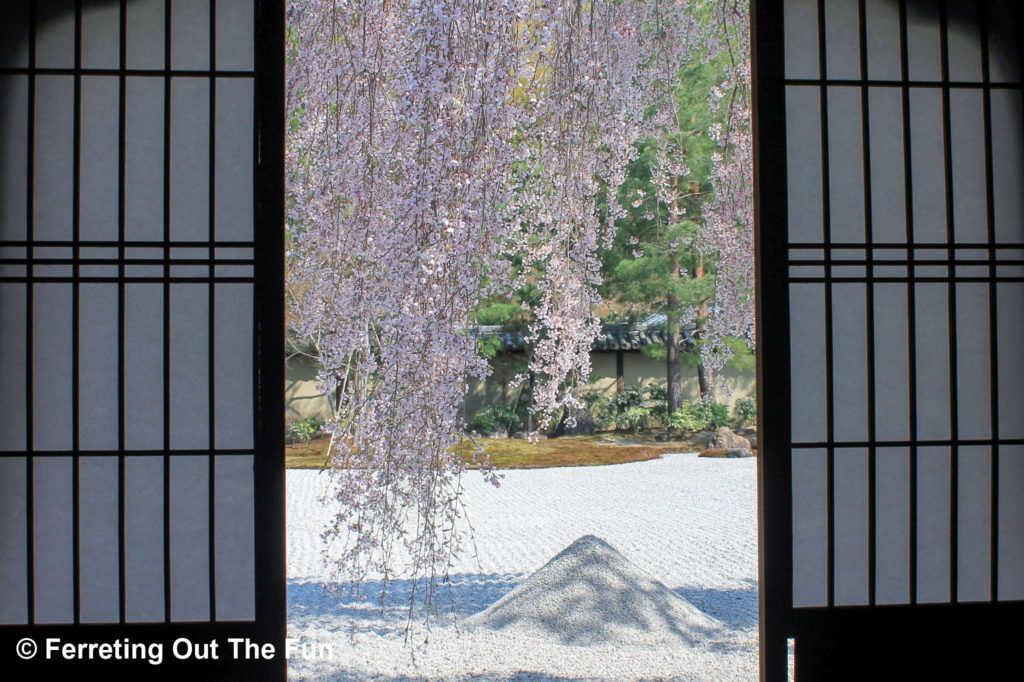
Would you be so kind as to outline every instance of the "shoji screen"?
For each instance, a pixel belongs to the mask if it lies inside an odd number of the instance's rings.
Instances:
[[[788,384],[788,398],[764,409],[763,511],[768,648],[796,636],[797,677],[823,674],[844,649],[826,639],[870,637],[900,622],[910,630],[943,622],[953,632],[1018,608],[1024,595],[1024,290],[1024,128],[1019,3],[906,0],[785,0],[781,9],[758,2],[759,191],[763,393],[774,397]],[[912,657],[921,643],[901,641],[897,652]],[[970,634],[950,647],[973,645]]]
[[[281,307],[281,168],[283,3],[246,0],[40,0],[0,4],[0,349],[0,618],[5,658],[19,636],[36,632],[87,642],[98,633],[136,638],[247,636],[274,643],[283,637],[283,513],[276,392],[257,395],[258,386],[279,386]],[[252,672],[283,677],[282,660]]]

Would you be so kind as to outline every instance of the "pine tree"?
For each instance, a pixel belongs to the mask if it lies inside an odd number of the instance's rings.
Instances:
[[[640,153],[628,168],[626,181],[616,189],[615,200],[628,210],[627,216],[616,221],[618,228],[613,249],[603,258],[604,296],[617,304],[621,315],[633,318],[650,313],[663,313],[666,317],[665,355],[669,413],[681,406],[681,368],[683,364],[696,366],[702,397],[713,397],[713,374],[701,359],[700,351],[710,307],[714,303],[717,280],[717,252],[702,239],[703,206],[712,198],[711,173],[720,148],[710,136],[714,126],[723,124],[727,108],[710,109],[708,103],[715,89],[727,78],[722,55],[715,59],[694,62],[679,70],[675,102],[676,108],[660,135],[636,143]],[[691,329],[692,343],[681,344],[680,326]]]

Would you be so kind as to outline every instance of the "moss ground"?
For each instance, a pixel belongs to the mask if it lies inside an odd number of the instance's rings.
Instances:
[[[495,468],[501,469],[516,469],[603,465],[650,460],[658,458],[661,454],[676,452],[696,452],[706,447],[706,443],[687,441],[657,442],[652,434],[629,435],[625,434],[599,434],[591,436],[572,436],[544,439],[534,443],[519,439],[481,438]],[[318,439],[313,441],[286,446],[286,468],[319,469],[327,464],[328,439]],[[473,453],[473,444],[468,439],[455,448],[467,459]]]

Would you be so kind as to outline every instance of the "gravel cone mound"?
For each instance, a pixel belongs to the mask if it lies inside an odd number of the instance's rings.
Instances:
[[[491,606],[467,620],[467,625],[550,639],[573,645],[674,643],[700,647],[725,636],[728,630],[722,623],[705,614],[628,560],[607,542],[593,535],[584,535],[568,546],[516,588]]]

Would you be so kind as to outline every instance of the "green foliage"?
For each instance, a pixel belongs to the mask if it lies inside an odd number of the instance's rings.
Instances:
[[[691,313],[694,331],[699,338],[706,322],[707,305],[714,300],[717,286],[717,252],[702,240],[703,208],[713,197],[711,180],[714,154],[723,152],[710,135],[715,127],[727,128],[728,105],[708,107],[710,95],[726,81],[728,54],[706,55],[696,48],[698,57],[678,71],[671,123],[654,137],[636,141],[637,158],[626,167],[626,179],[618,188],[612,188],[598,200],[598,210],[607,215],[610,202],[617,202],[627,214],[617,221],[617,231],[612,248],[602,260],[603,296],[613,304],[615,317],[634,319],[652,312],[665,313],[670,329]],[[700,343],[687,342],[680,347],[679,367],[701,368]],[[661,158],[663,168],[669,160],[678,174],[671,176],[668,187],[656,187],[652,170]],[[643,354],[658,361],[667,360],[664,344],[643,346]],[[695,19],[708,25],[716,21],[710,8],[695,6],[693,10]],[[741,368],[749,354],[734,352],[733,368]]]
[[[718,428],[729,424],[728,406],[717,403],[707,403],[683,401],[681,407],[668,417],[668,427],[670,431],[688,437],[699,431]]]
[[[517,331],[526,329],[532,318],[530,303],[540,294],[536,284],[529,283],[516,291],[512,297],[497,297],[482,301],[477,306],[472,314],[476,324],[484,326],[497,326],[506,331]],[[480,356],[489,359],[494,358],[502,348],[501,341],[495,337],[478,337],[477,351]],[[517,260],[513,258],[513,266],[517,269],[521,267]]]
[[[666,387],[659,384],[651,384],[645,387],[649,400],[666,400],[668,391]]]
[[[683,401],[682,406],[669,416],[667,425],[670,431],[684,435],[689,436],[695,432],[706,428],[708,416],[706,409],[698,403],[691,403],[687,401]]]
[[[756,365],[756,356],[745,340],[735,337],[724,337],[725,342],[731,350],[731,356],[725,366],[738,371],[753,369]],[[681,366],[693,368],[699,367],[701,363],[700,350],[704,342],[688,339],[685,343],[680,344],[679,362]],[[640,347],[641,352],[647,357],[658,362],[665,362],[667,353],[665,343],[650,343]]]
[[[627,178],[606,201],[616,201],[627,211],[627,216],[619,221],[614,246],[604,259],[605,292],[621,303],[634,304],[638,312],[661,311],[675,317],[686,307],[699,306],[713,297],[715,288],[713,257],[699,244],[703,205],[711,199],[712,155],[721,150],[708,135],[713,125],[726,125],[727,106],[712,112],[707,104],[711,91],[725,80],[725,66],[720,55],[717,59],[696,61],[679,70],[674,125],[659,136],[636,142],[638,156],[627,168]],[[652,182],[652,169],[661,151],[685,165],[687,173],[674,177],[673,206],[660,199],[658,189]],[[679,308],[669,311],[665,305],[670,297],[679,302]],[[704,277],[697,277],[698,266],[703,266]]]
[[[617,410],[610,408],[611,402],[609,399],[603,396],[599,396],[591,402],[586,402],[595,420],[595,428],[600,431],[604,431],[611,430],[616,428],[616,422]]]
[[[514,321],[517,317],[522,315],[523,311],[521,305],[502,301],[494,301],[482,304],[476,311],[476,323],[482,325],[507,325]]]
[[[716,403],[710,403],[708,407],[710,414],[708,421],[707,428],[714,429],[729,425],[731,421],[729,414],[729,409],[727,405]]]
[[[650,427],[651,411],[646,408],[637,406],[629,408],[621,417],[619,424],[620,428],[632,431],[635,434],[642,430],[646,430]]]
[[[490,435],[504,429],[510,434],[521,429],[521,421],[513,408],[502,404],[492,404],[484,407],[475,414],[469,424],[470,429],[484,435]]]
[[[735,401],[734,410],[736,417],[736,422],[737,427],[743,427],[752,425],[756,423],[757,411],[757,402],[755,396],[749,396],[740,398]]]
[[[627,386],[601,409],[596,419],[596,424],[599,429],[629,430],[634,432],[649,429],[653,420],[664,420],[667,410],[667,390],[662,386],[654,384],[646,386]]]
[[[500,338],[493,336],[481,336],[477,338],[477,351],[480,356],[490,359],[495,357],[501,349],[502,345]]]
[[[502,300],[492,300],[481,303],[475,311],[476,324],[487,326],[499,326],[506,330],[520,329],[525,327],[525,321],[521,304],[513,303]],[[495,336],[477,336],[477,353],[487,359],[494,358],[502,348],[501,339]]]
[[[756,365],[756,355],[745,339],[731,336],[727,336],[722,339],[729,349],[730,353],[730,357],[725,366],[737,370],[746,370],[753,369]],[[702,342],[698,342],[698,350],[703,344]]]
[[[620,188],[617,199],[628,211],[627,217],[619,221],[613,248],[603,259],[604,293],[619,303],[632,305],[637,315],[655,311],[666,312],[677,319],[684,307],[701,305],[714,296],[714,264],[697,250],[700,224],[691,219],[677,219],[670,214],[668,206],[657,200],[657,189],[650,181],[656,148],[653,142],[639,145],[641,154],[627,169],[628,179]],[[669,310],[666,303],[670,297],[679,302],[679,308]],[[687,209],[687,215],[699,215],[700,205]],[[703,265],[704,277],[695,277],[699,265]],[[632,204],[643,192],[642,203],[635,208]]]
[[[667,355],[666,343],[648,343],[640,347],[641,353],[646,357],[657,362],[665,362]]]
[[[286,440],[292,443],[303,442],[307,442],[316,438],[322,435],[322,430],[325,425],[324,421],[314,417],[313,417],[289,423],[286,428]]]
[[[668,392],[667,387],[659,384],[652,384],[647,387],[648,398],[644,405],[649,408],[655,416],[663,420],[667,417],[668,401]]]
[[[595,422],[596,428],[600,430],[612,428],[612,425],[606,424],[602,421],[605,415],[608,411],[610,400],[602,394],[595,391],[589,391],[582,394],[582,398],[585,405],[590,414],[595,416]]]
[[[644,399],[644,393],[641,387],[629,385],[622,388],[611,401],[610,408],[619,411],[624,411],[631,407],[638,406],[642,406]]]

